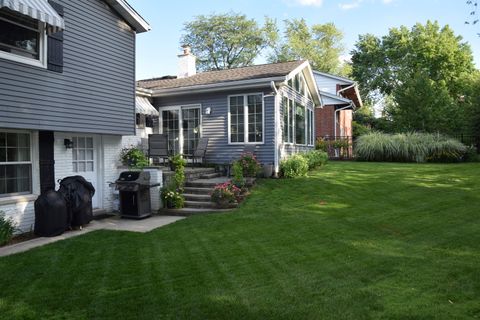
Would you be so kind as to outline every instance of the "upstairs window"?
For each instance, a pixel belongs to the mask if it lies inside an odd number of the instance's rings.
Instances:
[[[39,23],[39,21],[23,15],[18,14],[10,10],[4,8],[0,10],[0,58],[10,59],[11,60],[44,66],[45,58],[44,50],[45,46],[45,33],[43,23]]]

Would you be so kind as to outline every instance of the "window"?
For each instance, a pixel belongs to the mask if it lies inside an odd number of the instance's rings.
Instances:
[[[314,143],[314,125],[313,127],[314,121],[314,111],[309,109],[307,112],[308,117],[307,118],[307,144],[309,145],[313,145]]]
[[[285,143],[293,143],[293,135],[294,127],[293,129],[294,118],[293,101],[289,99],[285,96],[283,99],[283,118],[284,122],[283,129],[283,138]]]
[[[254,94],[250,95],[229,96],[229,143],[263,143],[263,98],[262,94]]]
[[[44,49],[45,45],[45,33],[43,25],[36,20],[4,8],[0,10],[0,57],[17,61],[29,63],[44,66],[45,58]]]
[[[0,196],[15,194],[20,194],[31,193],[32,178],[31,145],[31,138],[29,133],[4,132],[0,132]]]
[[[298,144],[306,144],[305,135],[306,135],[305,128],[305,107],[298,103],[295,103],[295,143]]]
[[[73,172],[94,172],[94,145],[92,137],[73,137],[73,148],[72,153],[73,161]]]

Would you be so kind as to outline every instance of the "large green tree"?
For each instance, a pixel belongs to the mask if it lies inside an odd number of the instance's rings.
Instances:
[[[343,34],[333,23],[317,24],[309,27],[304,19],[293,19],[284,21],[285,26],[283,36],[277,36],[276,43],[273,47],[272,53],[269,58],[270,62],[278,62],[302,59],[309,60],[315,70],[337,74],[343,74],[348,73],[347,68],[340,60],[340,56],[344,51],[344,47],[342,43],[343,38]]]
[[[181,38],[181,45],[189,45],[197,58],[197,66],[200,71],[217,70],[227,69],[251,65],[263,49],[271,45],[272,28],[274,31],[274,26],[272,20],[266,19],[264,26],[260,26],[254,19],[248,19],[245,15],[237,13],[201,15],[195,17],[193,21],[185,23],[184,28],[184,33]]]
[[[360,36],[352,53],[352,75],[360,84],[363,95],[369,98],[376,96],[389,96],[392,102],[386,109],[387,117],[391,119],[399,131],[412,130],[452,133],[460,129],[465,117],[466,108],[463,98],[471,85],[470,78],[475,72],[472,53],[469,45],[463,42],[461,37],[455,35],[452,29],[447,26],[441,28],[438,23],[428,21],[425,25],[417,24],[411,29],[404,27],[390,29],[389,34],[381,38],[369,34]]]

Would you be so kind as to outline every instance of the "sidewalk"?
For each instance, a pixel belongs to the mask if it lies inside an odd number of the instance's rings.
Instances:
[[[40,237],[31,240],[0,248],[0,257],[22,252],[48,244],[78,236],[97,230],[109,230],[126,231],[144,233],[149,232],[155,229],[172,223],[185,218],[186,217],[174,216],[153,216],[148,218],[140,220],[122,219],[119,217],[114,217],[101,220],[94,220],[84,228],[81,230],[69,231],[59,236],[53,237]]]

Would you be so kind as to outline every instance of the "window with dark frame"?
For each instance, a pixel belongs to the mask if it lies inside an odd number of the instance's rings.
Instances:
[[[0,196],[32,193],[32,171],[31,148],[31,138],[30,133],[8,132],[0,132]]]
[[[40,60],[41,56],[40,47],[42,32],[38,21],[29,17],[19,14],[3,7],[0,11],[0,50],[8,53],[36,60]]]

